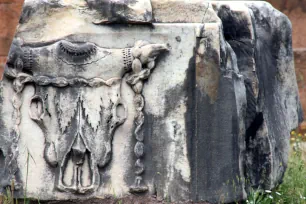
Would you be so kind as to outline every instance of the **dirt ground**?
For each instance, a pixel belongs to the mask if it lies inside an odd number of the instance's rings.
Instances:
[[[136,196],[130,196],[120,199],[108,198],[100,199],[80,200],[60,201],[40,201],[39,203],[36,201],[31,201],[30,204],[79,204],[159,204],[157,203],[164,204],[172,204],[172,203],[165,200],[160,199],[153,196],[138,196],[134,195]],[[177,202],[174,204],[210,204],[206,202],[204,202],[196,203],[192,202]],[[18,202],[23,204],[23,201]]]

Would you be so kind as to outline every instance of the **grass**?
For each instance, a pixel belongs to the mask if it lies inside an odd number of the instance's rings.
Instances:
[[[12,181],[11,187],[6,188],[6,195],[3,195],[2,198],[2,202],[0,202],[0,203],[7,204],[18,204],[18,200],[16,200],[18,199],[14,200],[14,182]]]
[[[14,180],[12,180],[11,186],[6,188],[6,194],[0,197],[0,204],[17,204],[22,202],[18,202],[18,199],[15,199],[14,201],[14,189],[15,183],[14,185]],[[28,181],[29,165],[29,161],[30,157],[32,158],[34,162],[35,162],[33,158],[29,152],[29,150],[27,156],[27,160],[26,165],[27,163],[26,172],[26,183],[24,191],[24,195],[23,202],[22,204],[30,204],[31,199],[27,197],[27,187]],[[37,199],[38,203],[40,203],[39,199]]]
[[[250,194],[245,204],[306,204],[306,169],[305,162],[302,158],[302,152],[300,148],[300,144],[303,140],[304,143],[304,138],[306,135],[297,134],[293,131],[291,136],[292,146],[292,151],[289,160],[287,170],[284,177],[283,182],[279,187],[271,191],[267,190],[263,191],[257,190],[253,190]]]

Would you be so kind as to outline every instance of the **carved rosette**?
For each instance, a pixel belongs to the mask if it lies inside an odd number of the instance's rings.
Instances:
[[[30,118],[37,123],[45,137],[44,160],[55,170],[56,190],[81,194],[94,192],[101,183],[99,172],[111,162],[112,148],[112,140],[117,127],[124,123],[127,117],[127,108],[121,97],[122,78],[126,73],[130,73],[127,82],[135,92],[134,103],[136,111],[135,124],[135,137],[137,141],[134,151],[137,158],[135,165],[135,172],[136,176],[135,185],[131,188],[131,192],[145,192],[148,188],[142,185],[142,175],[145,169],[143,164],[144,148],[144,136],[141,130],[144,120],[143,110],[144,106],[144,98],[141,94],[143,87],[144,80],[149,77],[155,65],[155,59],[163,51],[167,50],[167,46],[162,44],[152,44],[142,41],[137,42],[133,48],[115,49],[107,49],[88,42],[72,42],[65,40],[55,42],[45,43],[41,45],[31,44],[24,45],[16,43],[10,54],[14,57],[9,58],[5,72],[5,76],[14,80],[14,94],[12,102],[15,110],[15,116],[14,143],[12,147],[12,154],[8,163],[12,166],[16,160],[18,153],[17,143],[21,135],[19,128],[21,121],[22,92],[27,84],[35,84],[35,94],[32,98],[29,109]],[[118,107],[123,107],[124,115],[118,115]],[[52,67],[45,66],[50,64],[52,60]],[[11,172],[13,180],[15,172]]]

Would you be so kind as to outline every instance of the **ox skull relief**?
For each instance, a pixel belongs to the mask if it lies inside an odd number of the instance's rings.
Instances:
[[[89,42],[73,42],[64,40],[40,44],[23,44],[19,42],[15,42],[11,50],[7,65],[6,76],[14,79],[14,88],[15,92],[14,101],[20,101],[22,91],[27,82],[35,85],[35,94],[31,99],[29,115],[35,121],[42,131],[45,137],[44,159],[56,171],[56,186],[58,190],[81,194],[92,192],[101,184],[99,172],[110,162],[112,155],[112,140],[117,127],[124,123],[127,117],[128,111],[127,107],[121,96],[121,89],[124,75],[128,73],[127,82],[135,92],[134,103],[136,111],[134,132],[137,142],[135,146],[135,154],[137,158],[135,165],[135,186],[131,187],[131,191],[140,192],[148,189],[141,183],[144,166],[142,159],[143,153],[144,140],[139,131],[144,121],[144,116],[142,112],[144,105],[144,99],[141,94],[143,87],[143,81],[149,77],[155,65],[155,59],[162,51],[169,50],[165,44],[152,44],[142,41],[137,42],[133,48],[115,49],[106,49]],[[17,113],[20,106],[14,106]]]

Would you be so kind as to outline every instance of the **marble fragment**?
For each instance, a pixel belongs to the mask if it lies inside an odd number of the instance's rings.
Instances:
[[[291,24],[287,17],[265,2],[180,0],[74,0],[26,0],[14,41],[11,47],[3,79],[0,83],[0,193],[4,193],[14,182],[15,198],[23,198],[25,188],[29,197],[50,200],[84,199],[114,196],[118,198],[136,194],[146,197],[152,195],[175,202],[182,201],[228,203],[244,200],[251,188],[273,189],[282,181],[288,160],[290,132],[303,120],[293,62]]]

